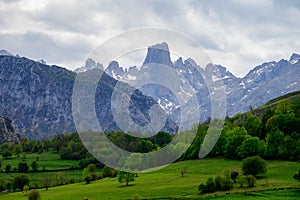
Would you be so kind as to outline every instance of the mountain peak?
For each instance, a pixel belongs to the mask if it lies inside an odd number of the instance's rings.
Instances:
[[[289,60],[289,62],[291,62],[293,64],[298,62],[299,59],[300,61],[300,55],[295,53],[293,53]]]
[[[149,47],[148,46],[148,51],[145,59],[143,65],[148,64],[160,64],[170,66],[172,67],[173,65],[172,61],[171,61],[169,49],[168,45],[166,42],[162,42]]]
[[[8,56],[12,56],[14,55],[9,52],[3,49],[0,50],[0,55]]]

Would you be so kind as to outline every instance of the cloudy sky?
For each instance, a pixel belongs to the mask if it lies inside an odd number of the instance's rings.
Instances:
[[[182,33],[192,38],[204,47],[206,52],[214,63],[224,65],[237,76],[243,76],[253,67],[265,61],[279,60],[283,58],[288,59],[293,52],[300,53],[300,1],[296,0],[275,1],[265,0],[192,1],[139,1],[87,0],[83,1],[75,0],[38,0],[0,0],[0,49],[5,49],[12,53],[38,60],[43,58],[47,63],[60,65],[70,69],[80,67],[91,51],[103,42],[122,32],[144,27],[154,27],[174,30]]]

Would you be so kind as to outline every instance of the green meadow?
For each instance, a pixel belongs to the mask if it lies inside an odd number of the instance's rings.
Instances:
[[[222,158],[204,159],[184,161],[175,163],[157,171],[139,174],[135,181],[130,183],[127,187],[123,184],[118,183],[117,178],[106,178],[91,182],[89,185],[84,182],[77,183],[54,187],[50,187],[48,191],[44,189],[40,189],[42,200],[67,200],[82,199],[87,196],[89,200],[98,199],[189,199],[242,199],[298,199],[300,196],[300,183],[291,177],[300,169],[300,162],[280,161],[268,161],[268,171],[265,175],[258,177],[255,187],[251,188],[246,187],[242,188],[237,184],[234,184],[234,188],[229,191],[222,191],[204,195],[200,195],[197,188],[200,183],[205,183],[208,177],[214,177],[226,169],[239,171],[241,167],[242,161],[236,160],[229,160]],[[0,199],[13,200],[24,200],[28,198],[23,192],[14,192],[16,193],[1,194]],[[187,172],[182,178],[179,172],[185,166],[189,167]]]

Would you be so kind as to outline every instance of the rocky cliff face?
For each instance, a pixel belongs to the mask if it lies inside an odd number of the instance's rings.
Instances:
[[[67,70],[57,66],[49,66],[26,58],[22,58],[11,56],[0,56],[0,115],[7,116],[14,120],[17,131],[21,134],[31,139],[41,139],[48,138],[54,135],[59,134],[76,131],[72,115],[72,107],[71,102],[72,94],[76,73]],[[110,102],[113,89],[117,81],[108,75],[104,74],[100,81],[99,86],[96,92],[96,110],[99,122],[105,131],[117,130],[119,128],[114,121],[111,111],[111,106]],[[150,120],[147,111],[151,106],[156,103],[151,97],[147,97],[137,91],[132,97],[131,106],[132,110],[139,114],[136,120],[146,124]],[[173,131],[177,128],[173,122]],[[123,87],[131,87],[125,84]]]
[[[20,139],[18,134],[16,132],[13,123],[10,119],[6,117],[1,117],[0,115],[0,144],[1,144],[5,142],[12,142],[19,143],[19,139]]]

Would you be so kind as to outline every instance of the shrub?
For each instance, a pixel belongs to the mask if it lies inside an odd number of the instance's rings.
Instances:
[[[40,200],[41,198],[40,192],[37,190],[34,189],[30,191],[28,195],[28,200]]]
[[[222,175],[218,175],[215,179],[215,185],[217,190],[230,190],[233,186],[233,181],[231,179],[231,172],[229,170],[225,170]]]
[[[239,187],[243,188],[245,183],[246,183],[246,177],[244,176],[238,176],[237,179],[237,183],[241,186]]]
[[[235,171],[232,171],[230,175],[232,180],[234,181],[235,184],[236,182],[236,178],[238,177],[239,173]]]
[[[251,156],[253,157],[249,157],[244,160],[243,159],[242,168],[245,175],[251,175],[256,176],[258,174],[266,173],[267,171],[266,161],[258,156]]]
[[[248,175],[247,177],[246,175],[246,179],[248,183],[249,188],[250,187],[254,187],[254,185],[256,181],[255,177],[252,175]]]
[[[206,193],[206,185],[202,183],[198,186],[198,189],[201,195],[202,194]]]

